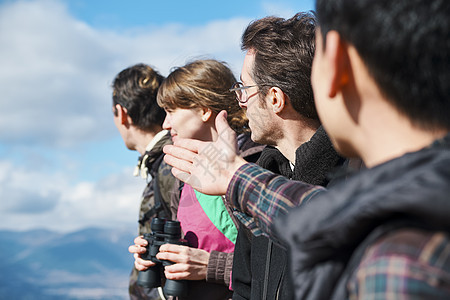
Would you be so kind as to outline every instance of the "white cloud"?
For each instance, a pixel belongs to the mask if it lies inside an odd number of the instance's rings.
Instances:
[[[2,84],[0,88],[0,141],[11,144],[16,143],[41,144],[51,147],[69,147],[85,141],[109,138],[116,133],[112,125],[109,106],[111,91],[109,86],[114,76],[122,69],[138,62],[149,63],[166,75],[173,65],[183,65],[187,59],[200,55],[205,55],[229,62],[235,72],[239,71],[242,55],[239,48],[239,41],[243,28],[247,25],[249,20],[239,19],[213,22],[203,27],[189,27],[176,24],[162,27],[139,28],[129,32],[115,32],[95,29],[73,18],[62,4],[55,0],[38,0],[8,2],[0,6],[0,78]]]
[[[289,18],[293,16],[297,13],[303,11],[303,12],[312,10],[314,6],[314,0],[309,0],[307,1],[296,1],[272,2],[266,1],[262,2],[262,7],[266,15],[271,15],[280,17],[285,18]]]
[[[243,55],[239,47],[241,33],[250,20],[235,19],[212,22],[202,27],[174,24],[162,27],[152,26],[121,32],[96,29],[72,17],[65,6],[59,0],[40,0],[24,1],[19,0],[0,3],[0,119],[0,206],[1,228],[20,229],[44,228],[65,231],[91,226],[107,226],[136,224],[140,195],[144,186],[143,181],[132,177],[130,168],[119,174],[103,177],[97,182],[84,179],[82,175],[105,165],[106,160],[117,160],[110,154],[112,150],[102,145],[118,135],[111,118],[111,92],[110,85],[115,75],[124,68],[139,62],[149,63],[166,76],[172,67],[183,65],[187,60],[200,56],[205,56],[227,61],[234,72],[238,75]],[[77,149],[95,148],[91,152],[103,152],[105,157],[88,153],[87,157],[73,156]],[[82,169],[92,161],[91,170]]]
[[[24,168],[5,161],[0,161],[0,219],[2,219],[2,228],[21,230],[43,228],[61,231],[69,231],[79,229],[88,226],[113,227],[122,227],[136,224],[139,211],[140,196],[146,183],[142,179],[131,176],[131,168],[124,169],[121,173],[108,176],[97,182],[83,182],[73,183],[70,174],[58,173],[45,173]]]

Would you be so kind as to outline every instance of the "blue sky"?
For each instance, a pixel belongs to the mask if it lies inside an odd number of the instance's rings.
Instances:
[[[174,66],[179,66],[194,58],[205,57],[226,61],[238,77],[243,57],[239,43],[242,32],[251,20],[268,15],[288,17],[299,11],[313,10],[313,0],[297,1],[169,1],[134,0],[127,1],[103,0],[36,0],[32,1],[4,0],[0,3],[0,221],[0,229],[25,230],[35,228],[44,228],[61,231],[69,231],[91,226],[135,226],[138,212],[139,196],[146,182],[131,175],[139,154],[126,149],[112,121],[110,85],[115,75],[123,69],[138,62],[150,64],[166,76]]]

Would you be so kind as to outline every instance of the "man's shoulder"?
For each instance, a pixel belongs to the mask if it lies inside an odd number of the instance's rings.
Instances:
[[[440,297],[445,296],[450,296],[450,236],[448,232],[438,231],[430,231],[413,228],[402,228],[383,236],[367,248],[358,267],[354,273],[349,283],[349,289],[351,296],[366,296],[395,294],[396,295],[411,295]]]
[[[166,182],[170,182],[172,185],[176,180],[171,171],[172,170],[172,166],[169,165],[162,159],[158,167],[158,179],[161,183],[161,181]]]
[[[158,149],[159,156],[156,161],[158,163],[157,168],[157,172],[158,180],[165,180],[174,181],[174,177],[171,172],[172,167],[165,162],[164,159],[165,153],[164,155],[163,150],[164,146],[169,145],[173,143],[172,141],[169,133],[168,133],[162,137],[159,142],[155,145],[155,149]]]

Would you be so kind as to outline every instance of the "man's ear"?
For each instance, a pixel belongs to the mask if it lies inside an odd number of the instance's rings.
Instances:
[[[212,115],[212,110],[209,108],[202,108],[202,120],[203,122],[207,122],[211,117]]]
[[[280,113],[284,109],[287,104],[288,98],[287,100],[287,96],[280,88],[276,87],[271,87],[268,93],[270,104],[275,114],[276,113]]]
[[[350,68],[347,50],[347,46],[346,42],[342,39],[338,32],[334,31],[329,31],[326,36],[326,42],[324,52],[325,59],[327,60],[329,68],[329,72],[328,76],[329,81],[328,88],[328,96],[331,98],[335,97],[337,93],[341,90],[342,86],[346,85],[349,80],[349,74]]]
[[[121,124],[127,126],[131,124],[131,119],[128,114],[127,111],[127,109],[123,107],[119,104],[116,104],[115,108],[117,113],[117,117],[119,118]]]

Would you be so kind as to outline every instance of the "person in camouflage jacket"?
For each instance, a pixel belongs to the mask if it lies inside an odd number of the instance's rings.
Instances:
[[[156,99],[157,92],[164,77],[147,65],[143,64],[137,64],[121,71],[115,78],[113,84],[113,104],[114,122],[127,148],[139,152],[140,156],[134,174],[148,181],[142,195],[139,216],[139,236],[150,232],[151,220],[155,217],[171,219],[173,214],[170,209],[171,201],[176,203],[176,198],[171,193],[176,180],[171,173],[170,168],[163,160],[163,147],[172,142],[170,134],[161,128],[166,114],[164,110],[158,106]],[[130,299],[161,299],[156,290],[141,287],[136,284],[138,271],[133,267],[130,277],[129,289]]]

